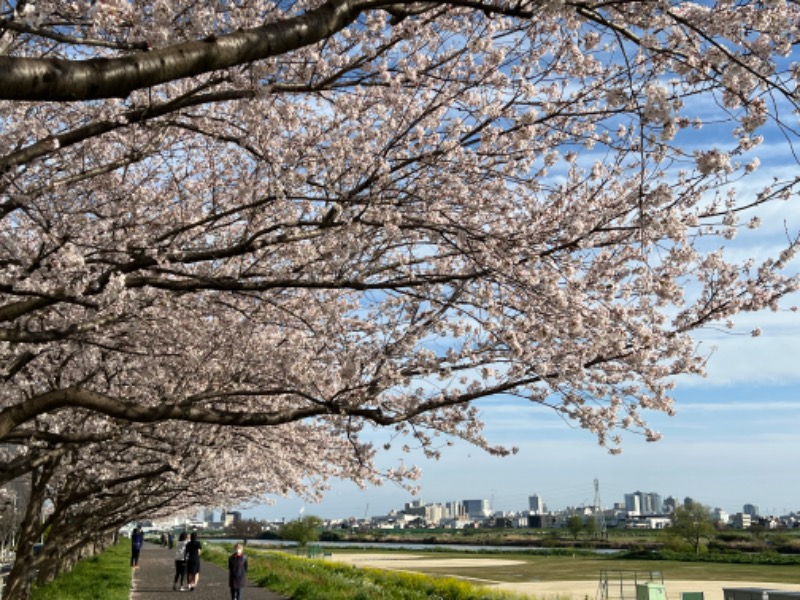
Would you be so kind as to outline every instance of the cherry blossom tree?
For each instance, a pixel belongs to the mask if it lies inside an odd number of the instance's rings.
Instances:
[[[414,481],[416,468],[376,469],[373,430],[386,431],[385,448],[417,446],[436,458],[439,436],[464,439],[498,455],[512,451],[483,438],[477,401],[512,395],[524,406],[547,406],[597,436],[598,442],[617,453],[624,430],[657,439],[645,411],[673,412],[671,393],[676,375],[702,374],[705,360],[691,334],[713,324],[729,325],[737,313],[775,308],[794,289],[795,223],[764,257],[743,259],[729,249],[739,229],[758,226],[766,204],[796,196],[797,176],[760,178],[759,150],[768,131],[793,155],[799,68],[791,61],[800,22],[800,7],[790,2],[518,2],[242,1],[0,0],[0,369],[0,440],[14,450],[4,454],[0,483],[31,476],[31,499],[19,543],[22,557],[47,523],[46,556],[68,541],[78,554],[89,539],[76,514],[98,534],[111,531],[127,519],[284,493],[318,496],[331,476],[364,484]],[[23,570],[37,566],[25,557],[6,597],[24,598]]]
[[[17,545],[17,559],[9,578],[8,594],[24,594],[33,573],[43,582],[70,568],[75,561],[102,548],[115,539],[115,533],[131,520],[194,512],[198,507],[213,505],[223,499],[233,502],[252,500],[254,490],[270,490],[274,493],[303,493],[307,485],[299,478],[321,477],[332,452],[344,452],[340,446],[330,445],[311,428],[299,426],[237,431],[233,428],[212,428],[173,423],[164,425],[155,430],[149,425],[127,425],[127,435],[120,431],[113,436],[95,436],[94,443],[88,441],[89,435],[79,443],[62,443],[59,453],[50,449],[40,467],[33,471],[30,498]],[[289,447],[297,453],[294,457],[286,452],[284,437],[305,441]],[[34,554],[33,545],[43,539],[47,540],[41,550]]]

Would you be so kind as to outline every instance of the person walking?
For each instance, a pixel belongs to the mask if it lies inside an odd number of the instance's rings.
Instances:
[[[173,584],[173,591],[184,591],[184,579],[186,578],[188,584],[186,553],[187,539],[188,537],[186,532],[182,532],[179,537],[175,550],[175,574]],[[180,586],[178,589],[178,583]]]
[[[200,556],[202,548],[202,544],[197,539],[197,532],[191,532],[190,539],[186,546],[187,581],[189,590],[193,592],[199,580],[200,564]]]
[[[242,600],[242,591],[245,587],[247,566],[247,558],[243,553],[243,548],[242,544],[236,544],[233,552],[228,559],[229,583],[231,594],[231,600]]]
[[[137,526],[133,531],[131,535],[131,567],[135,569],[139,569],[139,562],[140,554],[144,539],[143,531]]]

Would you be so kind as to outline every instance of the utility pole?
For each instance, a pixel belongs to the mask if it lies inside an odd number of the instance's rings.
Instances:
[[[594,483],[595,494],[594,503],[595,509],[598,515],[596,518],[596,522],[598,527],[598,531],[601,539],[606,540],[607,538],[607,528],[605,520],[604,513],[601,503],[599,484],[599,479],[595,478]]]

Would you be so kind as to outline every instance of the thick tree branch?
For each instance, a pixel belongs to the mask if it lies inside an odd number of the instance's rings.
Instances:
[[[306,418],[336,412],[333,408],[321,403],[303,409],[248,413],[206,409],[189,404],[166,404],[158,406],[147,406],[127,404],[109,396],[81,388],[71,387],[51,391],[32,398],[20,404],[7,408],[0,413],[0,439],[4,439],[16,427],[39,415],[66,408],[90,410],[111,417],[133,422],[150,423],[173,419],[185,421],[232,426],[273,426],[298,421]]]
[[[302,15],[260,27],[198,41],[192,41],[146,52],[110,59],[101,58],[79,61],[0,56],[0,99],[39,101],[79,101],[112,97],[124,98],[136,90],[155,86],[168,82],[283,54],[324,40],[353,22],[364,8],[364,3],[347,0],[332,0]]]

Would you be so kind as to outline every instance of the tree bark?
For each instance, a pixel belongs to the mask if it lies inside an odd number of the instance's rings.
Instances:
[[[37,558],[34,554],[34,546],[41,534],[41,512],[43,507],[48,482],[50,478],[49,472],[45,466],[45,470],[37,472],[33,478],[31,493],[23,523],[19,533],[16,549],[16,559],[9,574],[6,586],[3,592],[3,600],[29,600],[31,583],[36,574]]]
[[[346,0],[330,0],[319,7],[302,15],[260,27],[175,45],[140,53],[108,59],[101,58],[81,61],[0,56],[0,100],[55,101],[64,102],[111,98],[125,98],[134,91],[181,79],[284,54],[323,40],[352,23],[364,8],[361,2]]]

